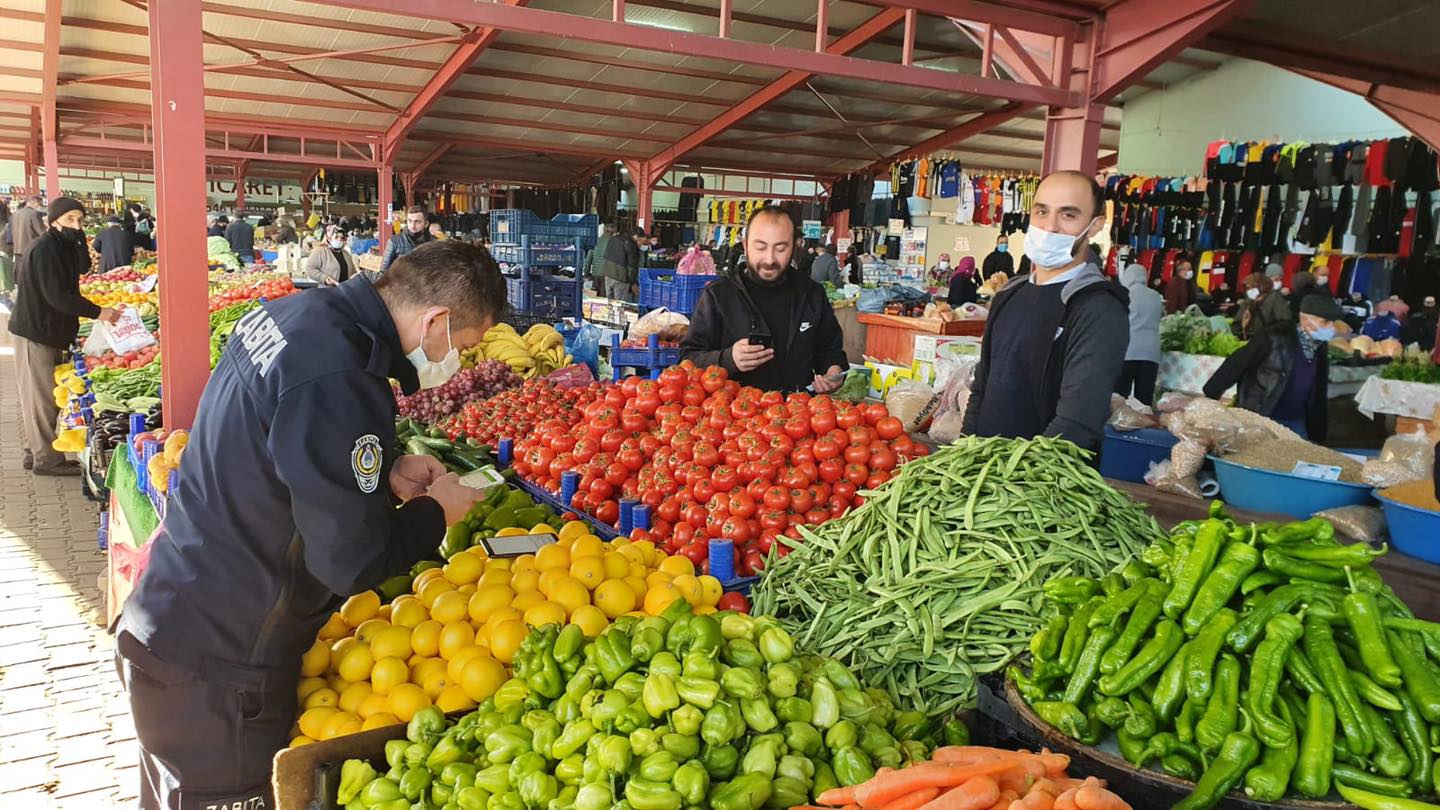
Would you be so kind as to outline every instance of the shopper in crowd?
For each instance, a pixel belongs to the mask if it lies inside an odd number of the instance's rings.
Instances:
[[[47,233],[42,197],[32,194],[13,215],[11,223],[11,231],[14,254],[17,260],[24,256],[30,245],[36,240]]]
[[[1314,273],[1307,271],[1302,271],[1294,274],[1291,281],[1288,299],[1293,317],[1298,320],[1301,304],[1306,297],[1319,292],[1318,280]],[[1329,297],[1328,290],[1325,297]]]
[[[439,222],[429,223],[428,229],[431,236],[434,240],[441,241],[448,239],[449,237],[444,231]]]
[[[224,228],[218,224],[218,214],[212,211],[207,213],[206,218],[206,232],[207,238],[213,236],[224,236]]]
[[[1406,321],[1402,339],[1405,344],[1416,343],[1422,351],[1429,352],[1435,347],[1437,329],[1440,329],[1440,309],[1434,295],[1426,295],[1422,300],[1421,306],[1412,311]]]
[[[218,230],[217,234],[207,232],[209,236],[217,236],[223,238],[225,237],[225,233],[228,228],[230,221],[228,216],[222,214],[217,217],[214,230]]]
[[[604,297],[614,300],[627,301],[636,301],[641,244],[648,244],[648,237],[643,229],[638,227],[633,229],[629,237],[612,239],[607,245],[603,258]]]
[[[8,293],[14,289],[14,272],[13,239],[11,228],[11,212],[9,199],[2,199],[0,203],[0,295],[7,295],[6,302],[8,306]]]
[[[1126,314],[1128,297],[1123,287],[1106,279],[1099,266],[1087,261],[1087,241],[1105,225],[1103,189],[1088,174],[1063,170],[1044,177],[1035,190],[1024,248],[1032,262],[1033,272],[1012,278],[996,295],[987,320],[964,423],[965,434],[1008,437],[1059,436],[1098,453],[1109,412],[1110,396],[1124,364],[1129,333]]]
[[[809,271],[810,278],[818,283],[830,282],[833,286],[838,287],[844,286],[844,280],[841,273],[836,255],[836,247],[832,244],[827,244],[816,249],[816,254]]]
[[[1228,281],[1222,279],[1210,293],[1212,304],[1218,313],[1229,316],[1234,310],[1236,305],[1235,293],[1230,288]]]
[[[942,253],[938,256],[936,264],[930,267],[926,274],[925,281],[925,288],[932,294],[937,294],[942,290],[946,290],[953,273],[949,253]]]
[[[139,742],[143,807],[275,807],[269,779],[274,754],[287,745],[297,708],[298,661],[328,616],[346,599],[432,555],[447,527],[462,519],[484,492],[464,486],[433,457],[395,454],[393,378],[405,394],[441,385],[460,369],[459,351],[477,344],[505,307],[505,286],[494,260],[480,248],[454,241],[424,245],[398,259],[378,282],[358,275],[337,287],[269,302],[242,320],[207,385],[162,528],[150,542],[149,564],[120,618],[115,644]]]
[[[1238,337],[1247,341],[1255,333],[1275,323],[1294,322],[1288,303],[1276,289],[1270,275],[1251,273],[1241,284],[1244,296],[1235,313],[1232,332]]]
[[[859,250],[853,242],[847,248],[846,264],[848,271],[848,280],[850,284],[859,285],[863,284],[864,265]]]
[[[132,235],[123,228],[121,219],[115,215],[107,218],[106,226],[97,233],[92,242],[91,248],[100,258],[99,268],[102,273],[124,266],[129,266],[133,260],[134,248]]]
[[[1391,301],[1385,301],[1376,306],[1374,314],[1361,326],[1360,334],[1375,341],[1399,338],[1402,332],[1402,321]]]
[[[802,273],[813,278],[811,274],[818,251],[816,247],[807,243],[800,239],[798,242],[800,248],[795,255],[794,263],[797,270]]]
[[[139,203],[130,203],[125,214],[129,220],[134,226],[126,229],[132,232],[132,240],[135,246],[143,249],[154,250],[154,240],[155,222],[149,211]]]
[[[1153,406],[1160,354],[1159,324],[1164,312],[1164,299],[1159,293],[1147,286],[1147,271],[1139,263],[1130,263],[1119,275],[1119,279],[1129,293],[1129,340],[1121,373],[1114,392],[1127,397],[1133,396],[1147,406]]]
[[[766,205],[752,213],[745,227],[744,268],[707,286],[700,296],[680,355],[701,367],[719,365],[740,383],[768,390],[790,392],[810,388],[821,394],[838,388],[848,367],[843,347],[843,335],[823,287],[792,264],[799,233],[791,215],[780,206]]]
[[[1362,291],[1352,291],[1348,299],[1343,302],[1341,306],[1342,310],[1345,314],[1345,321],[1353,330],[1358,332],[1373,313],[1373,307]]]
[[[604,297],[604,260],[609,244],[616,234],[616,227],[612,224],[606,222],[594,248],[588,251],[583,261],[580,275],[584,278],[589,279],[596,295]]]
[[[1007,278],[1014,275],[1015,264],[1014,258],[1008,251],[1008,236],[1002,233],[996,240],[994,250],[986,256],[981,266],[980,279],[982,283],[988,280],[997,273],[1005,273]]]
[[[226,226],[225,237],[245,268],[251,267],[255,261],[255,235],[254,228],[246,219],[243,211],[236,210],[234,219]]]
[[[1255,334],[1247,344],[1225,359],[1203,388],[1206,397],[1218,399],[1233,386],[1238,386],[1235,405],[1273,419],[1313,442],[1322,443],[1326,436],[1326,405],[1328,397],[1328,342],[1336,335],[1336,323],[1344,314],[1329,296],[1311,294],[1302,300],[1298,323],[1283,322],[1271,325]]]
[[[1183,311],[1195,302],[1197,286],[1194,281],[1193,264],[1187,259],[1181,259],[1176,262],[1170,279],[1166,284],[1164,297],[1166,314],[1171,314]]]
[[[327,231],[325,243],[316,246],[307,256],[304,267],[307,277],[326,286],[334,286],[347,280],[356,274],[357,270],[354,257],[346,248],[346,235],[336,226],[331,225]]]
[[[23,466],[38,475],[79,475],[80,467],[51,446],[56,437],[58,410],[54,395],[54,369],[76,338],[81,316],[113,323],[119,319],[119,310],[93,304],[80,293],[79,279],[91,269],[83,226],[85,208],[75,198],[59,197],[49,205],[48,230],[31,243],[19,262],[17,299],[9,325],[14,341],[23,433]]]
[[[976,266],[973,257],[963,256],[949,279],[948,288],[947,303],[953,308],[978,301],[978,286],[976,282]]]
[[[275,241],[279,244],[298,244],[299,240],[294,221],[288,217],[283,217],[278,220]]]
[[[435,240],[429,229],[428,217],[424,208],[414,204],[406,210],[404,227],[394,235],[387,245],[380,269],[381,273],[385,273],[393,262],[421,245]]]

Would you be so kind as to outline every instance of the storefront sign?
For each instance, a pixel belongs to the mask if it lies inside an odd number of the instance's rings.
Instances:
[[[247,202],[262,204],[270,204],[282,202],[286,200],[298,200],[302,189],[296,184],[285,184],[258,180],[245,182],[245,197]],[[208,183],[208,195],[219,200],[235,200],[237,182],[233,181],[214,180]]]
[[[822,223],[817,220],[804,220],[802,223],[802,230],[805,239],[817,239],[821,238],[822,232]]]

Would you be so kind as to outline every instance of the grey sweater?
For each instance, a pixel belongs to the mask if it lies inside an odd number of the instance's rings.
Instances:
[[[1161,354],[1159,334],[1160,321],[1164,313],[1164,299],[1158,292],[1148,287],[1146,269],[1138,264],[1131,264],[1122,271],[1119,278],[1129,294],[1129,343],[1124,359],[1130,361],[1159,362]]]

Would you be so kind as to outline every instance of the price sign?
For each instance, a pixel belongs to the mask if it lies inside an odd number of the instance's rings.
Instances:
[[[803,236],[807,239],[817,239],[821,238],[822,232],[822,223],[817,220],[804,220],[802,223]]]
[[[1300,461],[1295,464],[1292,474],[1303,477],[1326,481],[1338,481],[1342,472],[1341,468],[1337,466],[1321,465]]]
[[[963,253],[968,253],[971,249],[968,237],[962,236],[957,236],[955,239],[954,248],[956,252]]]
[[[896,218],[888,220],[888,235],[895,236],[901,235],[905,229],[903,219]]]

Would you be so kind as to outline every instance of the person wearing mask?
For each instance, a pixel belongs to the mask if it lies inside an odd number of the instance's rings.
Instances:
[[[995,274],[1001,272],[1005,273],[1007,278],[1014,275],[1015,264],[1014,258],[1008,251],[1008,236],[1003,234],[997,237],[994,250],[986,256],[982,263],[980,273],[980,279],[982,283],[989,280]]]
[[[42,199],[37,195],[31,195],[13,216],[11,223],[11,231],[14,254],[18,263],[33,242],[46,234],[47,230]]]
[[[940,253],[936,263],[926,272],[925,283],[926,289],[933,295],[939,295],[940,291],[948,288],[949,282],[953,274],[949,253]]]
[[[386,272],[391,264],[421,245],[433,241],[434,238],[430,231],[426,211],[422,206],[414,205],[406,210],[404,227],[388,242],[381,264],[380,273]]]
[[[1293,320],[1288,303],[1275,289],[1271,276],[1252,273],[1241,284],[1244,296],[1235,313],[1231,331],[1238,337],[1246,341],[1255,333],[1274,323],[1289,322]]]
[[[604,296],[604,258],[611,240],[615,238],[616,230],[614,225],[606,223],[593,248],[587,252],[582,264],[581,273],[583,277],[591,280],[595,295]]]
[[[1139,263],[1130,263],[1120,274],[1119,279],[1129,293],[1129,340],[1121,373],[1115,387],[1115,393],[1128,397],[1133,396],[1147,406],[1153,406],[1160,356],[1159,324],[1164,312],[1164,299],[1160,294],[1147,286],[1147,271]]]
[[[822,286],[792,264],[798,229],[786,209],[769,204],[753,211],[745,227],[744,268],[709,285],[701,293],[680,355],[701,367],[720,366],[740,383],[769,391],[794,392],[810,387],[820,394],[838,389],[848,367],[841,329]]]
[[[1165,310],[1168,315],[1183,311],[1196,301],[1196,285],[1194,281],[1193,265],[1186,259],[1181,259],[1176,262],[1170,280],[1166,283],[1165,292]]]
[[[207,228],[206,233],[207,237],[224,237],[225,225],[220,223],[220,216],[214,212],[208,212],[206,219]]]
[[[848,282],[858,286],[863,284],[863,261],[859,251],[853,241],[847,249],[846,265],[848,269]]]
[[[287,217],[279,219],[275,240],[279,244],[298,244],[299,240],[298,235],[293,220]]]
[[[264,303],[239,322],[205,389],[163,524],[151,541],[148,568],[125,605],[116,632],[117,665],[129,697],[139,749],[142,807],[274,808],[270,772],[275,753],[287,746],[297,709],[298,661],[329,616],[348,598],[434,554],[449,525],[457,524],[484,493],[463,485],[433,457],[396,454],[394,380],[406,395],[440,386],[460,370],[460,351],[478,343],[505,306],[505,284],[492,257],[476,247],[454,241],[425,245],[402,257],[377,282],[358,275],[339,285]]]
[[[134,248],[131,234],[123,228],[120,218],[116,216],[109,216],[105,227],[96,234],[91,245],[92,250],[100,256],[100,272],[105,273],[118,267],[129,266],[133,259]]]
[[[1123,287],[1106,279],[1099,267],[1086,261],[1088,239],[1105,226],[1103,189],[1089,175],[1075,171],[1057,171],[1043,178],[1036,189],[1024,242],[1033,272],[1013,277],[996,295],[987,318],[969,403],[964,418],[964,432],[971,435],[1020,437],[1061,436],[1094,453],[1099,450],[1110,409],[1110,395],[1123,367],[1129,335],[1127,312],[1128,297]]]
[[[964,256],[960,261],[950,278],[948,285],[947,303],[953,308],[969,303],[976,303],[978,299],[978,286],[975,279],[976,271],[974,257]]]
[[[1328,343],[1336,334],[1335,322],[1344,314],[1329,296],[1311,294],[1302,299],[1298,325],[1287,321],[1270,325],[1255,334],[1245,345],[1227,358],[1204,385],[1204,396],[1217,400],[1233,386],[1238,386],[1236,405],[1276,421],[1311,441],[1323,443],[1327,431],[1326,406],[1328,395]]]
[[[355,275],[357,270],[354,258],[346,248],[346,238],[344,233],[334,226],[329,226],[326,242],[313,248],[306,259],[304,268],[307,277],[327,286],[335,286]]]
[[[817,252],[809,271],[810,278],[817,283],[829,282],[836,287],[844,286],[844,282],[836,256],[836,247],[832,244],[827,244],[816,249]]]
[[[1421,306],[1411,312],[1405,323],[1402,340],[1406,344],[1417,343],[1422,351],[1429,352],[1435,347],[1437,329],[1440,329],[1440,309],[1434,295],[1426,295],[1422,300]]]
[[[119,310],[96,305],[80,294],[79,278],[90,270],[90,261],[83,229],[85,209],[77,199],[61,196],[49,205],[47,231],[30,244],[19,260],[17,297],[8,328],[13,336],[22,423],[23,466],[37,475],[80,475],[80,467],[51,446],[55,440],[58,411],[54,395],[54,368],[77,338],[80,317],[115,323],[120,318]]]
[[[255,261],[255,235],[254,227],[246,220],[242,211],[237,211],[235,218],[226,226],[225,237],[245,268],[251,267]]]
[[[643,229],[636,227],[628,238],[613,238],[607,245],[603,260],[604,294],[607,299],[625,301],[635,300],[640,258],[640,246],[642,241],[648,243],[648,237]]]
[[[1210,294],[1212,303],[1217,312],[1227,316],[1232,313],[1236,305],[1234,292],[1230,288],[1228,282],[1222,279]]]

